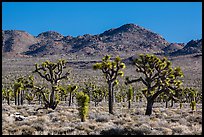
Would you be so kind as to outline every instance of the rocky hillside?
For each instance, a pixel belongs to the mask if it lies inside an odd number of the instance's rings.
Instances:
[[[170,43],[168,46],[163,49],[163,50],[165,54],[166,55],[170,55],[175,52],[179,50],[184,48],[185,44],[183,43]]]
[[[29,46],[31,45],[39,42],[39,40],[33,36],[28,33],[24,31],[10,30],[5,30],[7,31],[2,31],[2,50],[3,56],[11,56],[22,55],[23,52],[29,50]]]
[[[183,53],[188,54],[196,52],[200,52],[200,48],[202,51],[202,43],[195,46],[197,43],[193,41],[186,45],[178,43],[170,43],[161,36],[156,33],[134,24],[126,24],[118,28],[113,28],[102,33],[97,35],[86,34],[82,36],[75,37],[69,36],[64,36],[54,31],[49,31],[41,33],[37,36],[33,36],[24,31],[11,30],[2,31],[3,42],[2,51],[4,56],[37,56],[37,57],[46,55],[67,54],[76,54],[88,56],[90,55],[94,55],[98,56],[107,54],[124,56],[128,56],[133,55],[137,53],[152,53],[159,54],[176,55],[178,51]],[[193,48],[193,52],[188,50],[192,50],[192,44],[194,44]]]
[[[182,55],[191,54],[198,53],[202,53],[202,39],[198,40],[192,40],[187,43],[184,47],[171,53],[172,56]]]

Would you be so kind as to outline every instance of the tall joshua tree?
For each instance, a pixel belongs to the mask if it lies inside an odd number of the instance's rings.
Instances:
[[[117,56],[115,59],[116,60],[110,60],[110,56],[108,55],[106,55],[106,56],[102,58],[102,62],[101,63],[97,63],[93,65],[93,69],[95,70],[99,69],[104,73],[106,81],[108,85],[109,105],[109,112],[110,114],[114,114],[113,111],[113,94],[114,96],[113,92],[114,86],[117,85],[118,81],[118,79],[117,81],[118,76],[122,76],[124,75],[123,71],[120,70],[125,68],[125,64],[121,62],[121,58]]]
[[[147,104],[146,111],[145,115],[151,115],[152,113],[152,109],[154,101],[161,93],[170,94],[174,96],[176,96],[177,92],[181,91],[180,88],[182,81],[177,78],[182,77],[183,77],[183,73],[179,67],[173,68],[171,66],[171,62],[166,59],[165,56],[162,60],[154,55],[145,54],[141,54],[140,56],[133,61],[133,65],[137,66],[136,67],[136,72],[142,73],[144,75],[136,79],[132,80],[130,80],[127,76],[126,80],[126,84],[130,84],[134,82],[141,82],[147,87],[142,91],[147,100]]]
[[[45,104],[45,107],[43,108],[50,108],[54,110],[59,102],[59,101],[56,100],[56,97],[55,92],[56,92],[58,87],[59,81],[63,79],[67,79],[69,74],[69,72],[67,72],[64,74],[63,74],[65,67],[66,69],[66,64],[65,60],[57,60],[59,61],[55,63],[48,61],[43,62],[41,65],[35,64],[35,71],[34,69],[33,73],[37,73],[40,77],[44,79],[48,82],[50,83],[51,87],[51,92],[49,96],[49,99],[46,98],[42,91],[43,90],[39,90],[43,96]]]

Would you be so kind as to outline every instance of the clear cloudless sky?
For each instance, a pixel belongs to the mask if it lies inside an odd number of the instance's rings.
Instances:
[[[133,23],[159,34],[169,42],[182,42],[186,43],[193,39],[198,39],[202,38],[202,2],[2,2],[2,30],[24,30],[32,35],[36,36],[40,33],[47,31],[55,31],[65,36],[69,35],[73,36],[77,36],[87,34],[93,34],[91,35],[99,34],[109,29],[113,28],[117,28],[125,24],[129,23]]]

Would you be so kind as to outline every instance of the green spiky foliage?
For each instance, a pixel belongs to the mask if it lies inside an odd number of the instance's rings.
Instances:
[[[179,104],[180,108],[179,106],[180,110],[183,106],[183,102],[184,103],[187,101],[185,88],[182,88],[180,92],[177,92],[177,95],[176,95],[179,100],[179,101],[180,106]]]
[[[49,105],[49,101],[50,89],[43,87],[36,87],[35,91],[36,89],[36,93],[40,93],[42,96],[42,103],[46,106],[42,107],[43,108],[42,109],[50,107],[47,105]],[[40,108],[36,109],[38,110],[42,108]]]
[[[82,89],[83,92],[89,96],[89,104],[91,100],[92,101],[93,101],[95,105],[95,107],[103,100],[106,94],[106,90],[105,89],[101,87],[97,87],[92,81],[91,83],[89,79],[89,82],[86,82],[84,83],[84,87]]]
[[[7,89],[3,88],[2,91],[2,96],[4,100],[4,97],[7,101],[7,104],[10,105],[10,100],[13,95],[13,92],[11,88]]]
[[[84,86],[82,90],[83,92],[89,96],[89,103],[92,99],[92,92],[96,89],[96,85],[94,84],[92,84],[94,83],[89,81],[91,80],[88,80],[89,82],[84,82]]]
[[[117,56],[114,60],[110,60],[111,56],[107,55],[106,56],[102,58],[102,62],[101,63],[97,63],[93,65],[93,69],[95,70],[99,70],[98,69],[102,71],[105,77],[106,81],[108,85],[108,90],[109,100],[108,98],[109,104],[109,112],[110,114],[114,114],[113,111],[113,100],[114,96],[113,92],[114,86],[118,84],[118,79],[117,81],[118,76],[123,76],[124,74],[125,73],[121,70],[125,68],[125,64],[121,62],[121,58]]]
[[[59,102],[59,101],[56,100],[56,94],[55,94],[59,85],[59,82],[63,79],[68,79],[69,72],[62,73],[64,72],[66,67],[66,63],[65,60],[61,59],[55,63],[48,61],[46,61],[39,65],[37,64],[35,64],[35,71],[34,69],[33,73],[37,73],[40,77],[44,79],[49,83],[50,83],[51,87],[49,99],[45,98],[43,94],[45,93],[41,92],[40,92],[42,95],[45,101],[44,100],[45,105],[44,107],[45,109],[50,108],[54,110]]]
[[[129,110],[131,106],[131,102],[133,98],[133,90],[132,86],[129,86],[129,88],[127,94],[128,108]]]
[[[193,88],[188,88],[189,92],[190,90],[189,94],[190,102],[190,106],[193,112],[196,108],[196,100],[197,94],[197,90]]]
[[[115,98],[117,103],[118,101],[120,103],[122,101],[122,97],[119,95],[121,94],[115,93]]]
[[[183,88],[181,93],[180,91],[178,95],[178,96],[180,100],[180,103],[185,103],[183,102],[188,103],[190,103],[190,106],[193,111],[196,109],[196,105],[197,101],[201,100],[200,99],[200,95],[201,95],[202,98],[202,94],[201,94],[199,94],[198,90],[192,87],[185,87],[187,88]]]
[[[183,103],[181,101],[179,107],[180,105],[180,110],[183,106]]]
[[[70,83],[67,87],[67,91],[69,94],[69,106],[71,106],[72,101],[72,97],[73,98],[75,93],[77,92],[78,86],[74,85],[70,85]]]
[[[78,92],[76,95],[77,102],[78,106],[79,115],[81,119],[81,122],[84,122],[85,121],[87,116],[88,116],[89,108],[89,96],[83,92]]]
[[[137,93],[135,95],[136,102],[138,102],[142,101],[143,97],[143,95],[141,91],[139,90],[135,92]]]
[[[57,88],[59,100],[61,101],[65,100],[63,101],[66,101],[67,93],[67,91],[65,87],[60,85],[57,87]]]
[[[104,98],[106,93],[106,91],[102,89],[104,88],[97,87],[92,91],[92,102],[93,100],[95,104],[95,108]]]
[[[191,87],[187,87],[183,89],[183,96],[181,97],[185,98],[185,102],[188,103],[192,102],[190,101],[195,101],[198,95],[198,92],[195,88]]]
[[[113,93],[116,93],[114,94],[115,96],[115,101],[119,103],[123,103],[127,101],[124,100],[127,99],[128,90],[126,85],[124,84],[119,84],[115,89],[115,91],[118,91]]]
[[[28,102],[28,104],[32,104],[30,103],[34,100],[35,94],[33,94],[30,92],[31,93],[27,92],[25,94],[25,98]]]
[[[21,91],[23,88],[23,78],[21,77],[17,79],[14,83],[14,88],[13,86],[14,92],[15,105],[18,105],[16,104],[20,105],[20,95]]]
[[[27,76],[23,77],[22,81],[23,85],[23,89],[21,95],[21,105],[23,105],[23,102],[26,95],[25,96],[25,91],[27,94],[28,90],[32,90],[34,87],[34,78],[31,74],[31,76],[25,77]],[[33,94],[32,96],[34,96]]]
[[[147,105],[145,115],[151,115],[154,101],[161,93],[170,94],[168,95],[176,96],[177,92],[179,92],[182,84],[182,81],[177,78],[182,77],[183,77],[183,73],[181,69],[179,67],[173,68],[172,69],[171,62],[166,59],[165,57],[161,59],[153,55],[145,54],[147,55],[141,54],[140,54],[138,58],[137,58],[133,61],[133,65],[136,66],[136,71],[144,75],[134,80],[130,80],[127,76],[126,80],[126,84],[130,84],[136,82],[141,82],[147,87],[141,91],[143,92],[143,93],[147,100]]]
[[[166,106],[167,109],[168,107],[168,103],[170,99],[170,97],[168,95],[163,92],[164,93],[162,93],[157,97],[158,101],[158,102],[162,102],[160,101],[165,102]]]
[[[191,101],[190,106],[193,112],[196,108],[196,101]]]
[[[18,80],[15,80],[13,88],[14,89],[13,91],[15,102],[15,104],[16,106],[18,102],[18,105],[23,105],[23,102],[25,98],[25,91],[29,89],[29,90],[33,88],[34,86],[34,79],[32,75],[30,76],[21,76],[16,79]]]
[[[170,107],[173,107],[174,103],[175,102],[180,101],[182,101],[178,99],[180,99],[178,95],[178,91],[179,92],[182,92],[180,88],[180,91],[178,89],[177,91],[165,92],[161,93],[158,97],[163,99],[164,101],[165,99],[166,104],[166,108],[168,108],[169,107],[168,103],[169,105],[169,101],[171,101],[171,106]]]

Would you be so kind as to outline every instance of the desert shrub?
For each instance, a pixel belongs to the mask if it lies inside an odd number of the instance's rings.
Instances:
[[[20,129],[18,127],[14,127],[12,126],[7,129],[7,130],[10,136],[11,135],[19,135],[20,133]]]
[[[154,130],[155,131],[150,134],[152,135],[172,135],[172,130],[170,128],[162,127],[155,127]]]
[[[102,135],[143,135],[147,134],[147,131],[139,129],[139,128],[132,129],[131,127],[121,128],[115,127],[117,128],[112,128],[107,130],[103,130],[99,133]],[[150,133],[149,131],[148,133]]]
[[[43,132],[45,129],[45,125],[43,125],[39,123],[34,123],[30,126],[36,129],[36,131],[41,132]]]
[[[36,129],[32,127],[24,125],[19,129],[21,130],[21,134],[24,135],[34,135],[36,131]]]
[[[202,135],[202,128],[203,127],[199,126],[199,124],[194,124],[196,125],[192,125],[192,135]]]
[[[182,133],[182,135],[186,134],[190,134],[189,128],[185,125],[179,125],[172,127],[172,135],[181,135]]]
[[[111,118],[107,115],[100,115],[96,117],[96,122],[108,122],[110,119]]]

